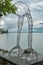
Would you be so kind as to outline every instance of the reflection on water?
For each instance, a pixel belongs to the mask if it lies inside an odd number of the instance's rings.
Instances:
[[[9,33],[7,34],[0,34],[0,48],[3,49],[8,49],[9,50],[14,47],[17,43],[17,33]],[[33,36],[32,40],[33,38],[32,43],[33,47],[37,52],[42,53],[43,53],[43,33],[33,33],[33,34],[32,38]],[[20,46],[24,49],[28,47],[27,44],[28,46],[28,38],[27,40],[28,36],[28,33],[22,33],[21,36],[21,41]]]

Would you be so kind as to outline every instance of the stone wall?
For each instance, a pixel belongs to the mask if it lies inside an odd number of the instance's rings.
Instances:
[[[40,61],[40,62],[32,64],[33,65],[43,65],[43,61]]]
[[[17,64],[13,64],[13,63],[6,60],[0,57],[0,65],[15,65]]]

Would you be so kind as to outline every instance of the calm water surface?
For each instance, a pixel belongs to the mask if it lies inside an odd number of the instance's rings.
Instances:
[[[6,34],[0,34],[0,47],[1,49],[5,49],[9,50],[17,44],[17,33],[10,33]],[[43,53],[43,33],[33,33],[33,34],[32,38],[33,36],[32,41],[32,46],[37,52],[42,53]],[[22,33],[21,36],[21,40],[20,45],[22,48],[23,49],[27,48],[28,46],[28,34],[26,33]]]

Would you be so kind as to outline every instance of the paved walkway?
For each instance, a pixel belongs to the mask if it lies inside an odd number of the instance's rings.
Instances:
[[[0,57],[1,57],[10,62],[14,63],[14,65],[16,64],[19,65],[32,65],[37,63],[43,61],[43,55],[39,55],[38,58],[38,60],[34,59],[33,60],[29,58],[27,62],[26,63],[26,59],[24,57],[22,60],[18,57],[13,55],[9,56],[8,54],[2,53],[4,54],[0,53]]]

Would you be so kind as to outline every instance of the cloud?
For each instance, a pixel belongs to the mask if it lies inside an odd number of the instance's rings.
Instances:
[[[43,23],[43,0],[27,0],[29,1],[25,0],[20,0],[19,1],[23,1],[26,2],[30,9],[33,20],[33,28],[37,28],[43,26],[43,25],[39,24],[42,23]],[[4,27],[4,28],[8,27],[8,29],[10,29],[16,30],[17,28],[18,16],[17,16],[13,14],[9,14],[9,15],[6,16],[8,17],[4,17],[3,20],[6,22],[7,26],[3,25],[2,28]],[[28,27],[27,26],[28,24],[26,18],[23,25],[23,29]],[[18,0],[13,0],[12,3],[13,3],[17,2]],[[25,21],[26,21],[26,22],[25,23]],[[13,28],[14,28],[15,29],[13,29]]]
[[[40,6],[43,6],[43,2],[39,2],[37,3],[32,3],[28,6],[31,8],[39,8],[40,10]]]
[[[31,13],[34,19],[37,18],[35,19],[42,19],[43,21],[43,16],[42,18],[43,15],[43,2],[37,2],[39,3],[34,2],[36,3],[32,3],[29,5]],[[37,15],[38,15],[38,16],[37,17]],[[41,17],[41,18],[40,18],[40,17]]]
[[[3,26],[6,26],[4,27],[5,28],[7,27],[8,29],[13,29],[14,30],[14,29],[17,29],[18,24],[17,23],[18,22],[18,18],[12,18],[12,17],[8,17],[5,19],[6,25],[3,25]],[[40,23],[43,23],[43,20],[36,20],[36,21],[33,21],[33,28],[37,28],[43,26],[43,25],[40,25]],[[27,29],[28,26],[28,22],[26,17],[24,18],[24,21],[23,21],[23,29],[25,29],[26,28]],[[13,28],[15,28],[13,29]]]
[[[17,27],[17,20],[18,20],[16,16],[16,18],[11,16],[6,16],[8,17],[5,17],[1,20],[3,20],[1,23],[2,24],[4,25],[0,26],[0,28],[1,28],[4,29],[2,28],[7,29],[11,29]],[[4,21],[5,24],[3,24],[3,22]]]
[[[22,1],[26,2],[30,9],[33,19],[36,20],[37,19],[38,20],[42,19],[43,21],[43,0],[27,0],[29,1],[25,0],[13,0],[13,4],[14,3],[18,1]],[[37,15],[38,15],[38,16],[37,17]],[[41,18],[40,19],[40,17],[41,17]]]
[[[41,21],[33,21],[33,28],[38,28],[43,27],[43,25],[39,23],[43,23],[43,21],[39,20]],[[28,22],[23,25],[23,29],[28,29]]]
[[[29,1],[25,0],[21,0],[25,2],[26,2],[30,9],[33,20],[33,28],[36,28],[34,29],[38,28],[43,27],[43,25],[39,23],[43,23],[43,0],[27,0]],[[28,25],[28,23],[26,22],[24,22],[23,27],[23,29],[27,29]],[[17,1],[18,0],[16,0],[16,1]],[[13,2],[14,2],[14,1],[13,0]],[[26,21],[26,20],[25,19],[25,21]]]
[[[5,23],[2,19],[0,22],[0,26],[5,24]]]

